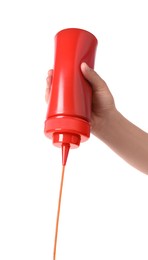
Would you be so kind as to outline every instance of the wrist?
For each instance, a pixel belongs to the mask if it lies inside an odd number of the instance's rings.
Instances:
[[[101,120],[99,116],[95,121],[95,125],[92,132],[95,136],[104,142],[110,137],[111,132],[113,132],[120,123],[119,123],[121,119],[122,116],[118,110],[114,107],[114,108],[106,112],[106,111],[102,114],[101,118]]]

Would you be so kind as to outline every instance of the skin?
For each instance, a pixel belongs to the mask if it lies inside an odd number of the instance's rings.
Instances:
[[[148,134],[128,120],[118,111],[115,105],[114,99],[105,81],[91,68],[85,63],[81,63],[81,69],[82,73],[86,80],[88,80],[92,88],[93,93],[92,100],[91,128],[91,133],[93,134],[107,145],[111,149],[123,159],[132,166],[143,173],[148,174]],[[53,70],[48,70],[47,85],[45,96],[46,102],[48,102],[49,94],[52,81]]]

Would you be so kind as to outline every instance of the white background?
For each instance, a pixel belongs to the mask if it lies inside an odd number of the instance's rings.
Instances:
[[[52,142],[44,136],[44,123],[46,111],[46,104],[44,99],[47,71],[53,66],[54,36],[61,29],[71,27],[83,28],[95,34],[98,40],[98,46],[96,56],[95,69],[107,83],[114,97],[118,110],[126,117],[145,131],[148,129],[148,35],[148,9],[146,0],[133,1],[101,0],[83,1],[18,0],[2,0],[0,4],[0,260],[34,260],[52,260],[55,223],[58,196],[61,173],[61,150],[53,146]],[[81,144],[79,148],[70,152],[66,169],[61,211],[57,252],[57,260],[95,259],[102,260],[112,259],[117,260],[148,260],[148,177],[130,166],[110,150],[107,146],[91,135],[90,139],[85,143]]]

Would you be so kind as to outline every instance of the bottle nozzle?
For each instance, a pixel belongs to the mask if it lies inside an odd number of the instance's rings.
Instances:
[[[70,147],[71,148],[75,148],[79,146],[80,142],[81,138],[80,140],[80,135],[75,134],[71,133],[61,133],[55,132],[52,137],[53,143],[55,146],[63,148],[62,149],[62,165],[65,166],[66,164],[67,159]]]
[[[62,165],[65,166],[67,161],[68,156],[70,147],[70,144],[66,143],[63,143],[62,146]]]

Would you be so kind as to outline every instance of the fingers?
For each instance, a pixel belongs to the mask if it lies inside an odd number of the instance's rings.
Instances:
[[[95,91],[98,90],[96,91],[101,90],[105,90],[103,89],[107,87],[107,86],[104,80],[91,68],[84,62],[81,65],[81,70],[85,78],[89,81],[91,85],[93,90]]]
[[[85,78],[89,81],[91,85],[93,90],[96,91],[103,91],[108,89],[108,88],[104,80],[91,68],[84,62],[81,65],[81,70]],[[49,95],[52,82],[53,73],[53,69],[51,69],[48,71],[48,75],[46,79],[47,86],[46,84],[45,99],[47,103],[49,99]]]
[[[46,83],[47,85],[46,84],[45,97],[45,101],[48,102],[50,90],[52,82],[53,70],[52,69],[48,71],[48,75],[46,79]]]

